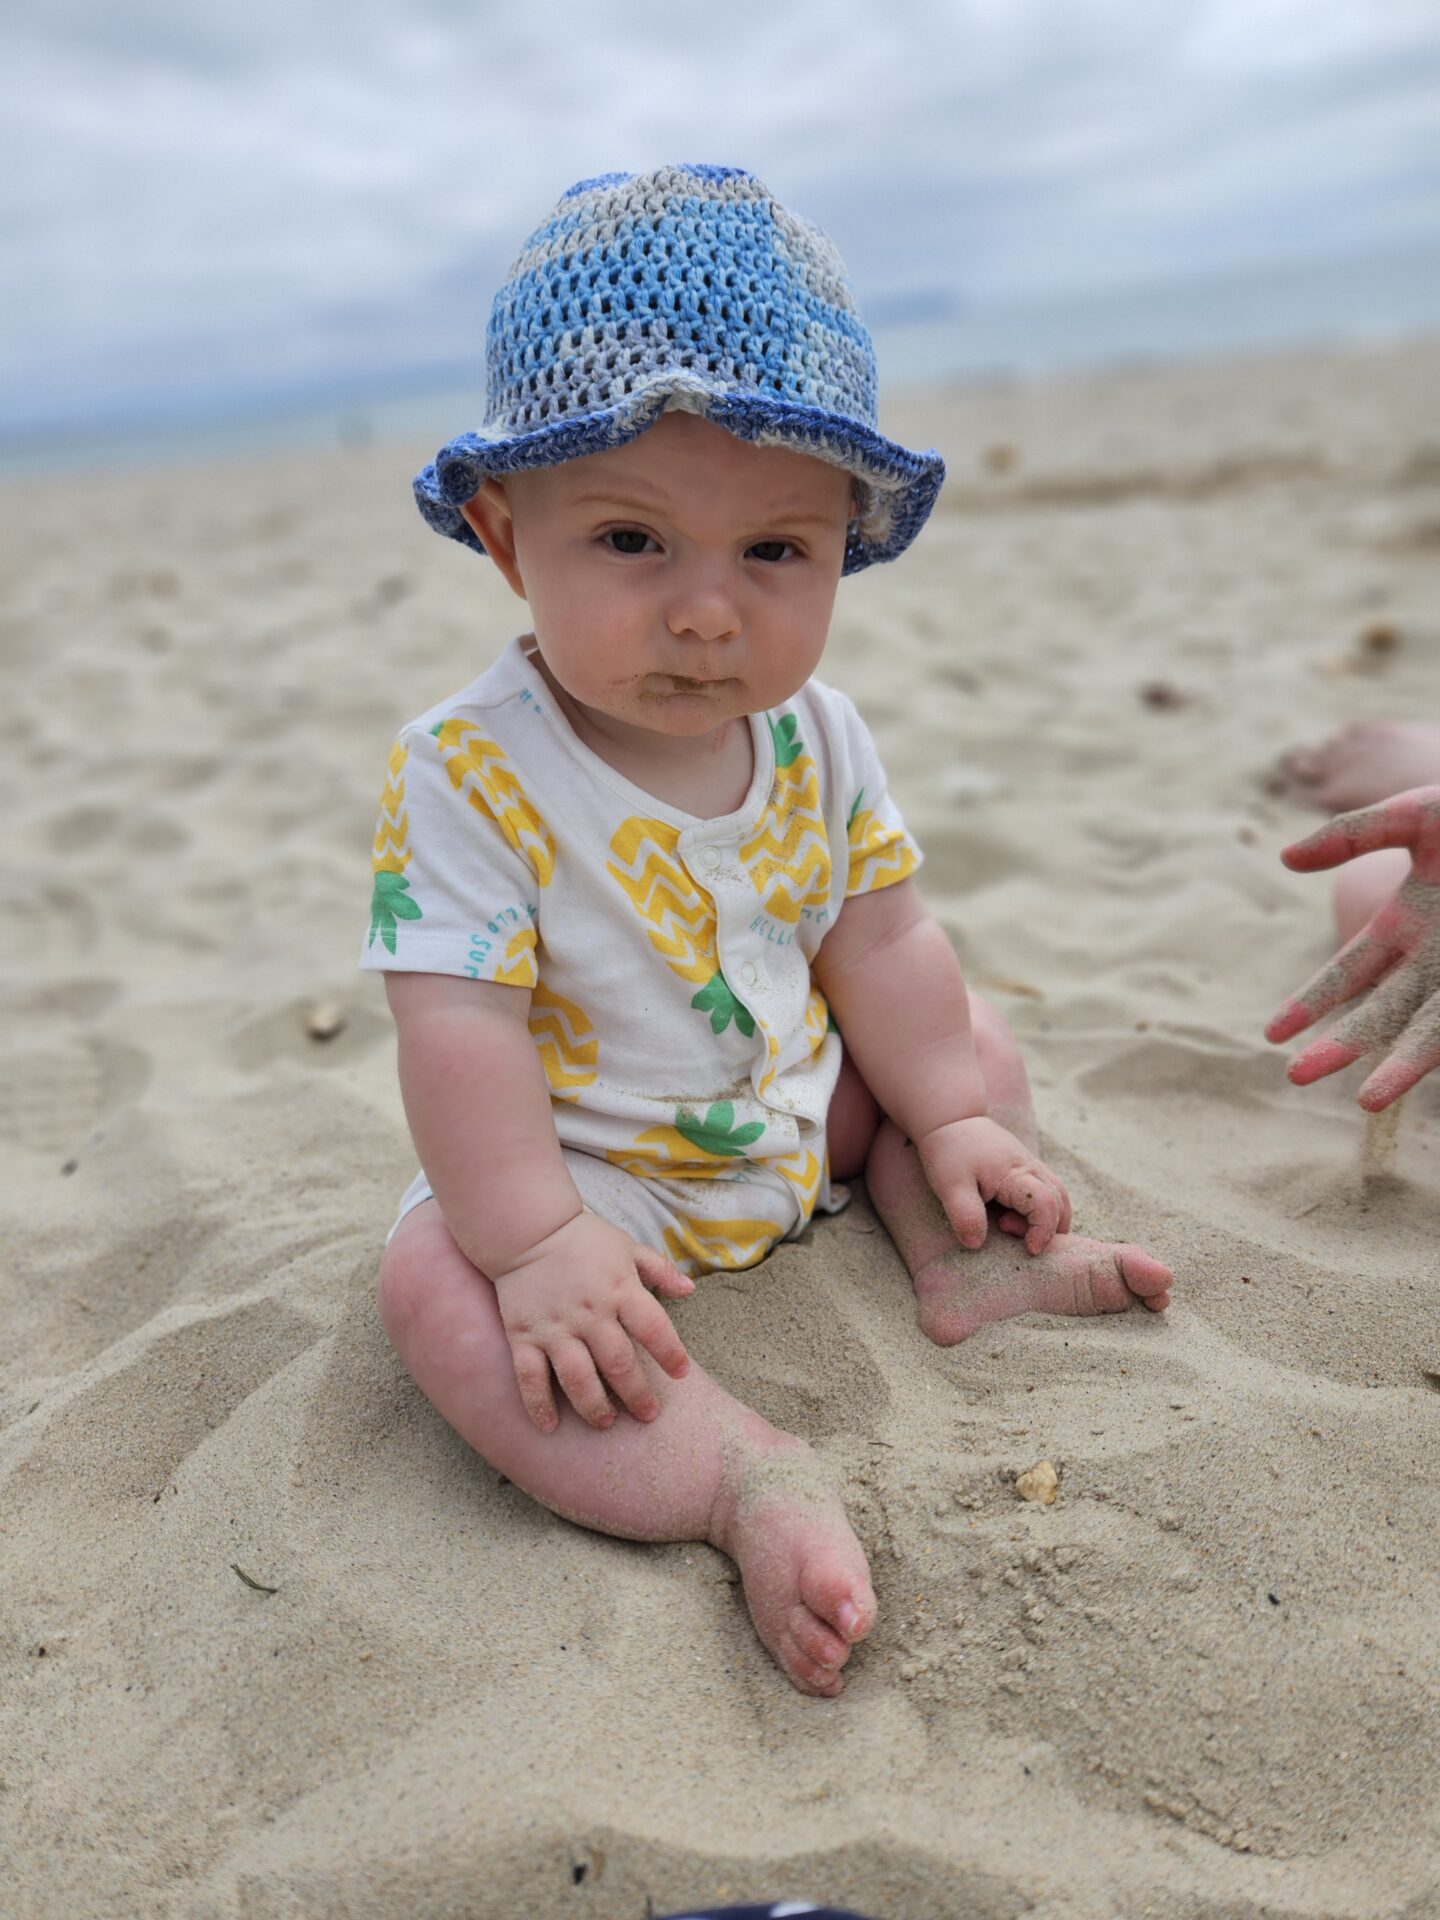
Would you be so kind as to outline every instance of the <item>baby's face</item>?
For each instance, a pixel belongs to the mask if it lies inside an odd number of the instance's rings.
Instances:
[[[693,414],[671,411],[625,447],[492,481],[466,507],[467,516],[511,584],[528,601],[539,648],[549,670],[575,702],[608,722],[607,731],[641,745],[644,735],[703,736],[736,716],[776,706],[805,684],[822,655],[843,562],[852,489],[848,472],[788,449],[753,446]]]

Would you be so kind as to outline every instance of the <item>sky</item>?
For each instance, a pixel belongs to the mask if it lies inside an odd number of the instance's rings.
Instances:
[[[101,421],[192,414],[313,392],[362,395],[480,367],[490,297],[522,242],[573,180],[684,159],[744,165],[837,241],[870,324],[1111,296],[1130,287],[1388,255],[1440,260],[1440,8],[1429,0],[715,0],[710,6],[351,0],[343,7],[295,0],[10,0],[0,37],[0,437],[74,431]]]

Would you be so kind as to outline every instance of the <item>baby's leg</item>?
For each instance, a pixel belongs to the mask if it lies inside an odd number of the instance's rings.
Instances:
[[[889,1119],[882,1120],[866,1168],[866,1186],[913,1279],[921,1328],[940,1345],[956,1344],[986,1323],[1028,1312],[1086,1315],[1122,1311],[1138,1303],[1158,1312],[1170,1303],[1171,1270],[1138,1246],[1103,1242],[1059,1233],[1041,1255],[1030,1255],[1011,1232],[991,1230],[984,1247],[974,1251],[961,1247],[928,1183],[915,1148]],[[1038,1134],[1022,1060],[1001,1018],[972,993],[970,1003],[977,1050],[986,1084],[991,1116],[1037,1152]]]
[[[1275,788],[1293,798],[1329,811],[1347,811],[1377,803],[1413,787],[1440,783],[1440,726],[1384,720],[1355,723],[1315,746],[1291,749],[1281,760]],[[1409,857],[1399,849],[1358,858],[1342,869],[1334,885],[1333,902],[1336,924],[1342,941],[1349,941],[1393,895],[1408,876]]]
[[[1340,871],[1334,884],[1333,903],[1336,926],[1342,942],[1351,940],[1395,894],[1408,877],[1411,863],[1409,853],[1401,849],[1387,849],[1363,855],[1346,864]]]
[[[1330,812],[1347,811],[1378,802],[1413,787],[1440,783],[1440,725],[1381,720],[1355,723],[1316,745],[1293,748],[1281,758],[1273,789],[1298,801]]]
[[[604,1431],[588,1426],[559,1395],[560,1427],[548,1436],[538,1433],[523,1408],[492,1284],[461,1252],[432,1199],[414,1208],[398,1225],[380,1267],[379,1298],[382,1322],[402,1361],[438,1411],[493,1467],[551,1509],[587,1527],[637,1540],[707,1540],[738,1563],[755,1630],[787,1675],[803,1692],[838,1695],[850,1649],[873,1625],[875,1604],[862,1549],[810,1449],[728,1395],[696,1364],[677,1382],[641,1352],[661,1412],[644,1424],[623,1413]]]

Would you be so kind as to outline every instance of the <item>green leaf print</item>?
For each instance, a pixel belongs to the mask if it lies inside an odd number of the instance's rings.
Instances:
[[[792,713],[783,714],[778,724],[766,717],[771,730],[777,767],[782,769],[790,766],[804,750],[803,741],[797,737],[798,717]]]
[[[755,1031],[755,1020],[729,989],[722,972],[717,970],[706,985],[692,998],[691,1007],[709,1013],[712,1032],[721,1034],[733,1018],[740,1033],[747,1038],[752,1037]]]
[[[733,1103],[726,1101],[710,1104],[703,1121],[689,1109],[676,1109],[675,1129],[693,1145],[715,1155],[739,1155],[764,1132],[764,1122],[756,1121],[735,1127]]]
[[[847,831],[854,821],[861,807],[865,790],[862,788],[857,795],[847,820]]]
[[[418,920],[423,918],[422,910],[416,901],[408,897],[409,882],[403,874],[387,870],[375,872],[369,939],[366,946],[372,946],[378,931],[385,946],[393,956],[396,951],[397,920]]]

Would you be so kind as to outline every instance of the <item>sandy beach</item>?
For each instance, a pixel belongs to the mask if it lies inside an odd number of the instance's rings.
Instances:
[[[1370,1920],[1440,1915],[1440,1078],[1407,1097],[1392,1139],[1370,1137],[1351,1073],[1300,1092],[1260,1027],[1331,950],[1327,880],[1287,874],[1277,850],[1318,820],[1268,782],[1278,751],[1360,717],[1440,717],[1440,342],[894,397],[883,424],[951,462],[939,508],[910,555],[842,583],[824,677],[857,699],[926,857],[925,895],[1024,1047],[1050,1159],[1071,1187],[1078,1230],[1146,1244],[1176,1267],[1177,1299],[1164,1318],[1017,1319],[943,1352],[919,1335],[903,1267],[864,1199],[749,1273],[712,1277],[673,1312],[689,1349],[733,1391],[817,1448],[871,1556],[882,1617],[834,1704],[792,1692],[750,1630],[729,1563],[704,1546],[641,1547],[582,1532],[503,1483],[424,1402],[386,1343],[373,1298],[379,1250],[413,1166],[381,981],[358,973],[375,806],[396,727],[488,666],[525,617],[492,568],[428,533],[409,503],[409,476],[459,420],[425,443],[7,482],[0,517],[0,724],[10,772],[0,1167],[0,1912],[6,1920],[327,1916],[632,1920],[725,1901],[810,1897],[890,1920]],[[1060,1476],[1053,1506],[1022,1501],[1015,1476],[1046,1459]]]

